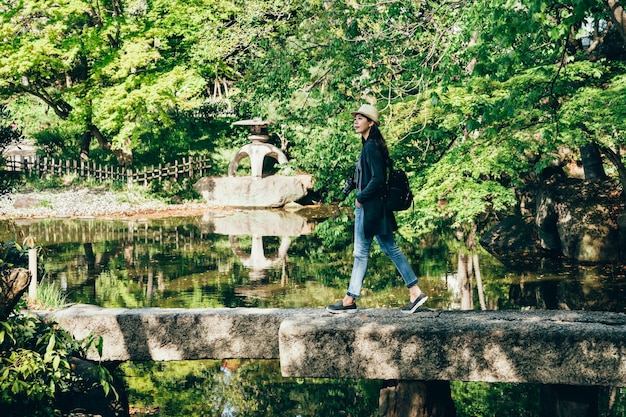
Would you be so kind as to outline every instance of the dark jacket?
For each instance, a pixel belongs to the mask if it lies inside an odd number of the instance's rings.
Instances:
[[[376,144],[372,141],[366,140],[362,148],[357,165],[355,177],[357,190],[357,200],[363,205],[364,223],[364,234],[368,238],[378,235],[393,233],[397,229],[397,225],[395,217],[392,211],[386,210],[384,200],[386,189],[386,164],[382,153]]]

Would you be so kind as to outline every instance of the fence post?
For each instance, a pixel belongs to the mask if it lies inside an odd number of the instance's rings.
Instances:
[[[128,169],[127,167],[126,172],[127,187],[130,189],[133,187],[133,182],[132,171],[129,167]]]
[[[37,274],[37,248],[30,248],[28,251],[29,267],[29,271],[31,276],[31,280],[29,284],[28,295],[28,299],[32,300],[36,299],[37,295],[37,283],[38,279]]]

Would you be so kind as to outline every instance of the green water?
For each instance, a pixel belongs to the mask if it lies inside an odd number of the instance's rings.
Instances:
[[[21,221],[3,228],[0,238],[21,240],[30,235],[44,251],[46,275],[39,278],[62,289],[71,303],[86,303],[109,307],[182,307],[233,307],[286,308],[323,307],[342,297],[348,282],[352,261],[352,238],[350,218],[344,214],[327,219],[313,215],[261,215],[257,212],[236,211],[232,213],[212,213],[205,216],[154,220],[37,220]],[[280,377],[279,364],[274,361],[196,361],[159,363],[125,363],[119,369],[128,388],[135,415],[185,416],[376,416],[382,381],[289,379]],[[457,241],[440,239],[410,243],[398,235],[398,242],[418,275],[421,287],[430,297],[426,307],[436,309],[580,309],[624,312],[626,305],[623,267],[615,266],[590,267],[547,262],[514,268],[505,266],[486,253],[459,254]],[[463,383],[453,382],[452,392],[459,416],[538,416],[539,386],[533,385]],[[366,308],[398,308],[406,304],[408,293],[392,264],[374,245],[369,268],[359,306]],[[466,277],[459,265],[467,256],[477,260]]]

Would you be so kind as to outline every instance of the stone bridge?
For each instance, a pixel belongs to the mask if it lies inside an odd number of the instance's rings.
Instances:
[[[280,359],[283,377],[357,378],[391,380],[444,380],[562,384],[588,386],[626,386],[626,314],[617,313],[578,311],[445,311],[424,310],[412,315],[389,309],[362,309],[357,314],[333,316],[321,309],[162,309],[158,308],[126,309],[77,305],[47,314],[77,338],[84,338],[92,332],[103,337],[104,345],[102,358],[92,351],[89,358],[106,361],[154,361],[216,359]]]

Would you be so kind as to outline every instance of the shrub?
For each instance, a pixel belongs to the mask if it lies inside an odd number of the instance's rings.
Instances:
[[[0,321],[0,407],[5,417],[22,416],[55,416],[60,414],[58,402],[63,393],[76,392],[76,385],[81,386],[82,378],[75,371],[71,361],[75,358],[85,357],[88,350],[94,345],[101,355],[102,339],[92,335],[82,340],[75,340],[70,333],[57,327],[56,323],[47,321],[36,315],[28,312],[25,302],[21,300],[5,320]],[[23,246],[11,241],[0,246],[0,278],[7,276],[12,269],[28,266],[28,243]],[[94,366],[98,376],[96,384],[108,395],[112,387],[112,376],[102,365]],[[94,388],[90,385],[87,390]]]

